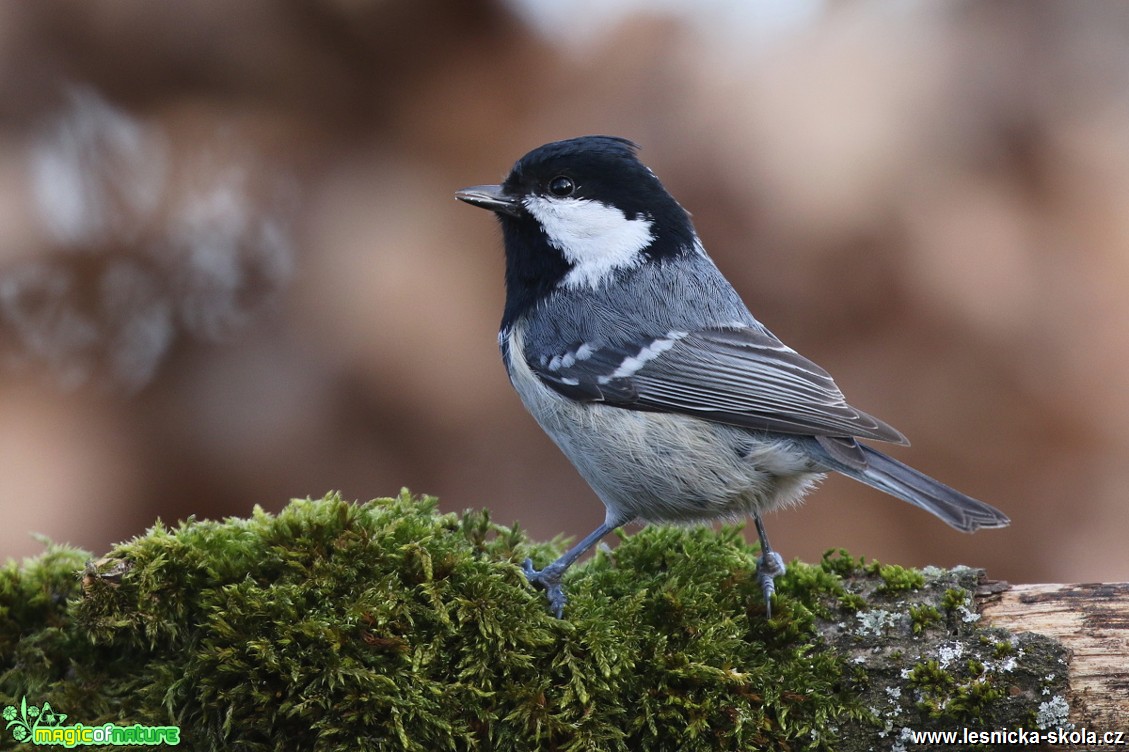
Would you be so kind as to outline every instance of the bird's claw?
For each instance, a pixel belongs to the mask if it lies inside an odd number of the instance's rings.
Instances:
[[[551,564],[540,570],[534,568],[532,560],[528,558],[523,563],[522,570],[531,584],[545,589],[548,600],[552,611],[557,618],[563,618],[563,613],[567,600],[561,582],[563,570]]]
[[[781,556],[774,551],[769,551],[757,559],[757,578],[762,590],[768,618],[771,618],[771,607],[772,597],[775,593],[775,578],[785,572],[785,565]]]

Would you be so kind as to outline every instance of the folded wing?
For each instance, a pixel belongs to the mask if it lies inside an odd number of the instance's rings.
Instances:
[[[828,373],[766,332],[751,327],[709,328],[692,332],[672,331],[660,338],[621,342],[595,349],[583,344],[544,362],[531,362],[534,371],[545,384],[572,399],[600,402],[627,409],[682,413],[721,423],[772,432],[825,437],[821,443],[834,453],[841,452],[861,460],[852,438],[908,443],[902,434],[889,425],[849,405]]]

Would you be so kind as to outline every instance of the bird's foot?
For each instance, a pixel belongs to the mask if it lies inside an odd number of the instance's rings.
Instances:
[[[775,593],[774,579],[785,572],[785,565],[781,555],[771,550],[762,555],[757,561],[757,577],[763,593],[768,618],[771,618],[771,609],[772,597]]]
[[[563,613],[567,600],[561,582],[565,567],[560,567],[553,563],[540,570],[536,570],[533,566],[532,560],[527,558],[524,562],[522,569],[528,580],[531,584],[545,589],[551,609],[557,618],[563,618]]]

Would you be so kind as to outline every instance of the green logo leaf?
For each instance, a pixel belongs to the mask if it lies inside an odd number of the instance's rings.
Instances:
[[[22,697],[18,709],[13,705],[6,706],[2,712],[3,719],[7,721],[6,729],[10,730],[13,738],[21,742],[30,739],[33,731],[42,722],[41,710],[38,706],[26,704],[26,697]],[[44,708],[50,712],[49,705],[45,703]]]

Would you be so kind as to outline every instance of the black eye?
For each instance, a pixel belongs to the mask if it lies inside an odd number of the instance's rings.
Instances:
[[[552,179],[548,185],[548,190],[553,196],[560,197],[566,197],[571,195],[575,190],[575,185],[570,178],[563,176],[559,176]]]

